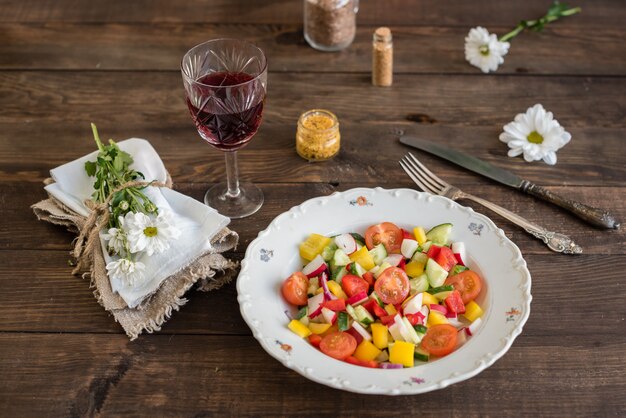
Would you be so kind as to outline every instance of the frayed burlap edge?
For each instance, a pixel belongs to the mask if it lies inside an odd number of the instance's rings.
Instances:
[[[225,258],[221,253],[235,248],[238,241],[238,233],[225,228],[211,240],[212,248],[183,269],[164,280],[159,288],[136,308],[130,309],[120,296],[113,293],[107,275],[101,246],[96,246],[87,265],[90,271],[83,273],[82,277],[90,279],[90,285],[97,300],[105,309],[110,312],[132,340],[136,339],[143,331],[150,333],[160,330],[163,323],[169,319],[173,312],[179,310],[188,300],[182,297],[194,284],[198,283],[198,290],[205,291],[215,290],[230,282],[237,272],[238,263]],[[79,232],[84,225],[86,218],[73,211],[51,196],[31,206],[38,219],[66,227],[73,232]]]

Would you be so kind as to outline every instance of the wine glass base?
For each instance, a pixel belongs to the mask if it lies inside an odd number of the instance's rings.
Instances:
[[[218,211],[219,213],[232,219],[237,219],[246,217],[255,213],[260,209],[264,201],[264,196],[261,189],[251,183],[239,183],[240,193],[236,196],[232,197],[227,194],[228,187],[226,181],[215,185],[206,192],[204,199],[204,203]]]

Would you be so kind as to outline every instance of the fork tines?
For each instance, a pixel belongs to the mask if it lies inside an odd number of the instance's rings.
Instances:
[[[412,180],[424,191],[434,194],[441,194],[449,185],[438,177],[427,168],[412,154],[408,153],[399,163]]]

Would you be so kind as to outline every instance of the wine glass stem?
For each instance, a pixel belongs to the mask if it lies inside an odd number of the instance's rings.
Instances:
[[[238,175],[237,155],[235,151],[229,151],[225,153],[226,172],[227,178],[227,185],[228,189],[225,196],[232,198],[238,197],[240,193]]]

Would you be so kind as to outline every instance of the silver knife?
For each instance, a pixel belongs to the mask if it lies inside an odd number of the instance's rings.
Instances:
[[[608,211],[590,206],[561,196],[520,177],[509,171],[495,166],[487,162],[463,153],[435,143],[409,136],[401,136],[400,142],[435,155],[481,175],[549,202],[567,210],[593,226],[606,229],[619,229],[620,223]]]

